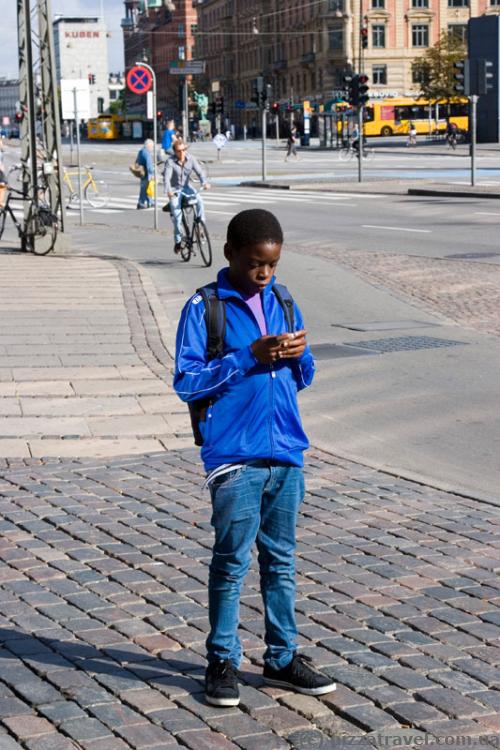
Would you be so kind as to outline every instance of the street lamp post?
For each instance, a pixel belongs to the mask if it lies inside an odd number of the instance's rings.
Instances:
[[[154,144],[153,151],[153,178],[154,186],[153,190],[154,196],[154,230],[158,230],[158,217],[157,184],[157,85],[155,72],[151,66],[144,62],[135,62],[136,66],[144,68],[149,71],[152,77],[153,84],[152,88],[153,92],[153,140]]]

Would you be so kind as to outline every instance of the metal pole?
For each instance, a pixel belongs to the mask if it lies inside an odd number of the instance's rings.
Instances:
[[[151,73],[153,84],[153,156],[153,176],[154,186],[153,190],[154,200],[154,230],[158,230],[158,217],[157,184],[157,84],[155,72],[151,66],[143,62],[136,62],[136,66],[145,68]],[[186,134],[184,131],[184,137],[186,141]]]
[[[471,140],[471,186],[474,186],[476,182],[476,150],[477,128],[477,106],[478,96],[473,94],[470,98],[472,107]]]
[[[72,167],[73,165],[73,158],[74,136],[74,125],[73,121],[70,121],[69,129],[70,131],[70,163]]]
[[[278,114],[275,114],[275,118],[276,136],[276,140],[278,143],[280,138],[279,131],[279,118]]]
[[[363,111],[364,107],[359,105],[358,110],[358,128],[359,132],[358,145],[358,182],[362,183],[363,177],[363,166],[362,162],[363,158],[364,141],[363,134]]]
[[[79,187],[79,205],[80,225],[83,225],[84,221],[83,206],[82,179],[81,172],[80,149],[80,134],[78,110],[77,95],[77,89],[73,87],[74,107],[74,112],[76,132],[77,156],[78,183]]]
[[[265,107],[262,107],[262,181],[266,181],[267,177],[266,168],[266,140],[267,112]]]
[[[182,114],[184,141],[187,143],[189,139],[189,121],[188,88],[188,82],[187,77],[185,75],[183,85],[183,109]]]
[[[23,227],[24,231],[21,243],[22,250],[28,250],[27,235],[31,234],[31,211],[28,196],[32,195],[35,202],[38,202],[37,175],[36,132],[32,40],[30,0],[18,0],[18,37],[19,59],[20,97],[21,109],[23,113],[20,130],[21,142],[21,153],[24,204]]]

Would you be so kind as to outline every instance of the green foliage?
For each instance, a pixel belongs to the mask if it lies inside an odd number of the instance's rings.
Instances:
[[[466,57],[467,51],[465,43],[453,32],[444,31],[436,44],[427,50],[425,54],[414,62],[414,70],[418,72],[420,80],[420,94],[431,101],[446,100],[455,98],[454,87],[453,66],[455,62]]]
[[[114,100],[115,101],[110,102],[109,109],[110,114],[123,115],[127,114],[126,113],[125,89],[120,91],[118,99]]]

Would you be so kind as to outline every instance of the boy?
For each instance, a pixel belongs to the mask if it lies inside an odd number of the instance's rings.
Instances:
[[[250,209],[237,214],[229,223],[224,254],[230,266],[218,272],[217,295],[225,302],[226,326],[223,357],[208,361],[205,310],[201,295],[195,294],[183,308],[177,335],[174,387],[182,400],[189,402],[209,395],[210,403],[200,427],[204,440],[201,453],[211,494],[215,540],[209,574],[209,611],[210,631],[207,641],[208,664],[205,681],[206,702],[218,706],[236,706],[239,702],[237,670],[242,656],[238,630],[240,588],[251,561],[251,548],[256,540],[265,613],[266,643],[264,677],[267,684],[294,689],[307,695],[320,695],[336,689],[333,681],[313,667],[309,658],[296,654],[295,593],[295,532],[297,513],[304,494],[303,451],[309,446],[297,409],[297,391],[311,384],[314,374],[314,361],[307,345],[300,310],[294,306],[295,332],[287,332],[285,314],[272,288],[283,241],[281,226],[273,214],[263,209]]]

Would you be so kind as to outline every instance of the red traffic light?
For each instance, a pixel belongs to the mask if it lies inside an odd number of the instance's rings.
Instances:
[[[359,83],[361,84],[365,84],[368,82],[369,78],[368,76],[364,74],[360,74],[359,77]]]

